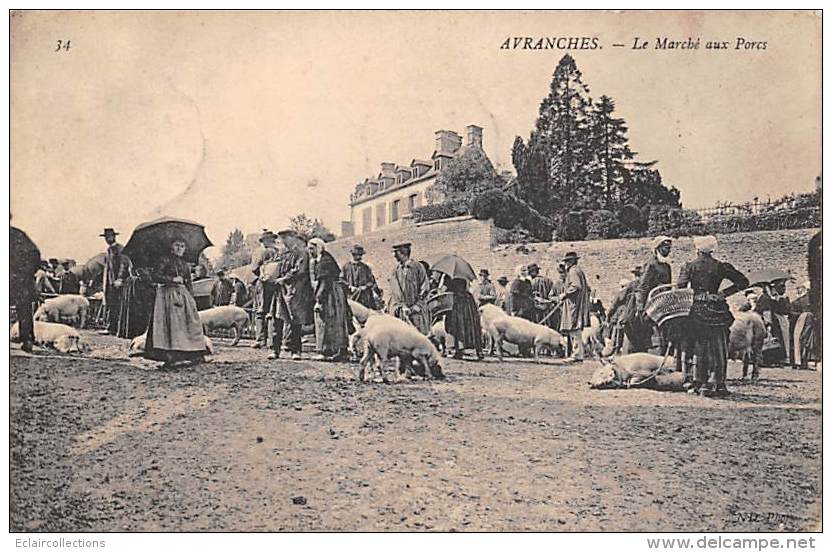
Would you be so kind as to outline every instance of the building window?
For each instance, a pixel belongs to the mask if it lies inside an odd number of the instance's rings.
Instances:
[[[385,203],[381,203],[376,206],[376,223],[375,227],[380,228],[386,224],[386,207],[387,207]]]
[[[434,163],[434,169],[436,170],[440,170],[441,164],[441,158],[437,158]]]
[[[413,194],[408,197],[408,211],[411,212],[417,207],[417,200],[418,194]]]
[[[369,233],[372,229],[372,208],[368,207],[363,210],[362,215],[362,233]]]
[[[412,178],[418,178],[419,174],[419,170],[418,166],[414,166],[412,169]]]
[[[391,207],[391,223],[397,221],[399,218],[400,207],[401,201],[397,199],[392,202]]]

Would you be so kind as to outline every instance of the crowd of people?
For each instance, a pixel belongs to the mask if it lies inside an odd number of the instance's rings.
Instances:
[[[648,260],[633,269],[632,277],[620,280],[620,289],[607,311],[580,265],[580,256],[571,251],[558,261],[556,280],[543,275],[537,263],[517,266],[513,279],[501,276],[492,282],[488,268],[481,268],[475,280],[431,268],[426,262],[412,259],[412,243],[393,245],[396,266],[387,279],[387,298],[370,266],[363,259],[366,250],[357,243],[350,251],[352,259],[341,267],[320,238],[306,240],[291,229],[274,233],[264,229],[248,266],[254,279],[248,284],[220,269],[210,291],[210,305],[250,306],[254,315],[254,348],[269,348],[268,359],[276,359],[286,352],[293,360],[302,358],[302,334],[312,328],[315,336],[315,360],[348,360],[348,339],[355,330],[349,300],[370,309],[384,311],[411,324],[428,336],[437,322],[453,340],[453,356],[461,359],[467,350],[483,359],[483,335],[478,307],[491,303],[511,315],[550,327],[566,338],[565,356],[576,362],[585,359],[583,332],[596,318],[608,345],[604,354],[645,352],[657,345],[660,353],[672,345],[680,357],[684,355],[689,391],[709,396],[727,394],[725,383],[729,330],[734,318],[725,298],[750,286],[746,275],[714,256],[718,244],[714,236],[694,238],[697,258],[678,267],[676,282],[671,286],[673,271],[670,260],[674,240],[666,235],[654,238]],[[154,266],[137,267],[129,260],[112,227],[102,233],[106,246],[100,283],[107,316],[105,333],[128,339],[146,334],[145,356],[169,365],[184,361],[199,362],[207,352],[193,291],[192,267],[182,258],[187,246],[185,240],[173,236],[168,251],[161,251]],[[784,350],[783,361],[804,367],[816,343],[819,293],[812,294],[813,284],[806,283],[795,301],[788,301],[785,278],[746,292],[742,310],[752,310],[762,315]],[[31,350],[31,327],[25,321],[38,294],[80,293],[88,283],[81,281],[69,262],[42,261],[36,247],[23,232],[12,227],[12,282],[25,350]],[[662,332],[645,313],[652,293],[660,288],[692,288],[694,300],[684,326],[670,325]],[[801,339],[797,347],[789,342],[799,318]],[[719,286],[725,279],[733,284],[725,290]],[[531,352],[520,348],[521,356]]]

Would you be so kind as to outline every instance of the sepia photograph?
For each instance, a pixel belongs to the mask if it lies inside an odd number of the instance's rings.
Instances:
[[[642,541],[643,550],[814,548],[822,530],[822,10],[285,10],[9,10],[9,530],[17,548],[119,548],[106,539],[136,533],[670,533]]]

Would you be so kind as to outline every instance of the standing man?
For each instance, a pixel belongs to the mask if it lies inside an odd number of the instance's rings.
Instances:
[[[41,263],[40,251],[31,239],[20,229],[10,226],[9,245],[10,262],[9,267],[10,302],[14,305],[19,327],[19,334],[23,350],[28,353],[33,353],[34,333],[32,305],[36,298],[35,283],[35,273],[39,270]]]
[[[255,317],[255,341],[251,348],[261,348],[267,346],[268,324],[265,313],[269,312],[276,288],[273,283],[265,283],[261,277],[261,269],[263,265],[275,260],[278,256],[278,252],[275,246],[277,235],[265,228],[259,239],[261,247],[252,254],[250,268],[256,279],[253,283],[253,297]]]
[[[650,292],[656,287],[671,283],[671,267],[668,260],[672,247],[672,238],[665,236],[657,236],[652,243],[652,252],[650,257],[643,267],[641,276],[637,285],[635,311],[632,318],[625,327],[625,332],[631,345],[631,352],[647,352],[652,344],[653,327],[649,320],[645,319],[644,311]]]
[[[106,307],[108,315],[108,323],[107,330],[102,334],[117,335],[121,309],[122,291],[123,280],[129,275],[129,259],[122,254],[123,246],[116,241],[117,232],[112,228],[105,228],[101,235],[105,240],[107,247],[103,279],[104,306]]]
[[[424,299],[430,289],[430,283],[426,272],[422,264],[411,259],[411,243],[404,243],[393,246],[394,255],[398,263],[393,273],[389,279],[391,293],[388,313],[410,323],[418,329],[422,334],[427,335],[430,329],[430,314]]]
[[[370,309],[377,309],[376,295],[378,288],[373,272],[367,264],[362,261],[365,250],[361,245],[356,244],[350,251],[353,258],[354,259],[343,266],[343,277],[348,286],[350,298],[351,299]]]
[[[231,301],[231,297],[233,293],[234,289],[232,282],[225,276],[225,272],[222,269],[216,272],[217,280],[212,287],[210,294],[212,307],[228,305]]]
[[[558,297],[562,304],[561,330],[569,336],[573,347],[572,361],[583,361],[582,329],[590,325],[590,291],[585,274],[577,264],[579,257],[575,252],[568,252],[562,261],[566,268],[566,277],[564,290]]]
[[[60,281],[60,287],[59,294],[80,294],[80,281],[77,275],[70,270],[70,261],[64,261],[63,264],[64,271],[61,276]]]
[[[302,344],[302,325],[314,323],[313,309],[314,295],[309,272],[309,258],[304,241],[297,233],[291,230],[278,231],[281,242],[276,278],[277,290],[271,302],[271,313],[274,323],[274,332],[272,344],[273,351],[268,358],[273,359],[279,358],[282,344],[291,353],[293,360],[301,360]]]
[[[539,266],[535,263],[531,263],[527,268],[528,274],[531,280],[531,284],[534,307],[534,322],[540,322],[548,313],[551,307],[551,302],[549,298],[553,287],[553,281],[545,276],[541,276]],[[551,321],[551,316],[547,322]]]
[[[490,304],[495,304],[497,297],[497,291],[494,285],[489,278],[489,271],[483,267],[479,272],[479,283],[475,286],[473,295],[477,301],[477,305]]]
[[[506,309],[508,277],[504,276],[500,276],[497,280],[497,284],[495,287],[495,305],[499,307],[505,311]]]
[[[761,315],[769,328],[772,336],[778,339],[781,346],[785,364],[791,364],[790,336],[788,316],[791,311],[790,301],[786,295],[786,280],[777,280],[763,286],[763,290],[755,304],[754,311]]]

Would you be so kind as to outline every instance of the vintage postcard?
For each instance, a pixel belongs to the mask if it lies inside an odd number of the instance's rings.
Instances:
[[[815,539],[768,535],[737,543],[727,534],[822,531],[822,298],[821,11],[128,11],[12,10],[10,22],[10,529],[25,547],[104,547],[115,532],[384,532],[723,533],[720,543],[645,541],[647,548],[812,548]]]

